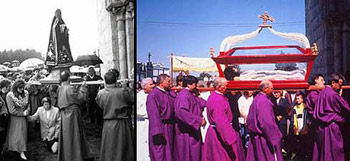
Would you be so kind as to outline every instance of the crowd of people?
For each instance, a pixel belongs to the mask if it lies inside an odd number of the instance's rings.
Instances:
[[[343,92],[342,87],[346,79],[340,74],[329,75],[327,85],[325,85],[325,77],[319,73],[312,77],[312,84],[317,89],[313,90],[275,90],[271,81],[262,80],[257,91],[227,91],[227,80],[234,80],[235,75],[224,72],[226,77],[216,77],[213,82],[209,81],[206,87],[212,87],[215,91],[201,92],[196,87],[203,87],[197,78],[190,75],[176,77],[176,87],[171,90],[170,77],[165,74],[160,74],[155,82],[150,78],[143,79],[140,83],[141,90],[137,92],[137,157],[139,161],[149,160],[156,161],[203,161],[226,160],[246,161],[277,160],[291,160],[336,161],[345,160],[344,141],[342,136],[345,119],[350,116],[350,108],[348,103],[342,96]],[[205,135],[202,135],[204,129],[206,129]]]
[[[133,160],[134,156],[133,134],[133,126],[131,121],[134,99],[134,92],[132,87],[129,88],[127,83],[121,84],[116,82],[119,76],[118,70],[112,69],[104,74],[104,79],[97,75],[92,66],[80,85],[72,85],[70,80],[71,74],[68,70],[60,73],[60,85],[54,84],[43,84],[39,83],[40,79],[47,77],[49,73],[44,73],[39,69],[35,69],[33,73],[29,75],[25,72],[17,74],[2,74],[0,80],[0,149],[1,151],[0,160],[4,159],[3,157],[6,152],[11,151],[18,152],[18,156],[23,160],[28,160],[27,155],[27,143],[33,134],[40,131],[42,140],[47,147],[48,151],[58,154],[58,161],[85,160],[95,160],[91,155],[91,151],[86,140],[83,123],[83,117],[90,116],[90,121],[98,126],[102,126],[102,136],[100,154],[100,161]],[[86,81],[104,80],[105,85],[87,85]]]

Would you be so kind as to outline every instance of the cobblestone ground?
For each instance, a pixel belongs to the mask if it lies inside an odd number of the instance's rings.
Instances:
[[[38,129],[33,132],[33,135],[28,142],[26,155],[28,159],[28,161],[53,161],[57,160],[57,154],[54,154],[48,151],[46,147],[45,143],[42,142],[40,136],[40,130]],[[85,133],[87,138],[88,144],[90,148],[92,154],[95,159],[95,161],[99,161],[99,154],[101,139],[102,126],[97,125],[93,124],[86,120],[83,120],[83,125],[85,129]],[[20,160],[19,156],[17,152],[6,152],[1,160],[6,161],[15,161]]]

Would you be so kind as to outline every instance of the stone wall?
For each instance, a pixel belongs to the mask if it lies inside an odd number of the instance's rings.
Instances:
[[[120,79],[134,78],[131,72],[134,68],[134,5],[132,0],[97,0],[97,16],[98,20],[99,40],[99,52],[100,56],[104,63],[101,66],[101,70],[102,76],[108,69],[115,68],[120,71]]]
[[[318,73],[328,76],[332,73],[337,72],[345,75],[346,72],[350,72],[350,45],[349,32],[350,14],[350,10],[349,1],[345,0],[305,0],[306,35],[309,39],[311,44],[315,42],[317,43],[319,51],[319,55],[316,59],[312,70],[311,75]]]
[[[106,3],[105,5],[105,0],[97,0],[97,14],[98,22],[99,42],[99,53],[101,60],[105,63],[101,64],[101,74],[104,75],[108,69],[115,68],[115,67],[119,70],[118,66],[115,63],[117,59],[115,57],[117,54],[117,52],[113,52],[113,46],[117,46],[112,44],[114,43],[113,38],[112,30],[113,32],[112,23],[113,15],[112,15],[105,9]]]

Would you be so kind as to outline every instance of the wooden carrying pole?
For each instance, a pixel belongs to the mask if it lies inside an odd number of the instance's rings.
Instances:
[[[306,89],[299,89],[300,90],[321,90],[324,88],[320,87],[319,87],[312,85],[310,86]],[[226,89],[229,91],[246,91],[259,90],[258,87],[257,88],[251,89]],[[202,87],[198,87],[196,88],[200,91],[214,91],[214,88]],[[183,88],[176,87],[171,88],[172,91],[179,91]],[[350,89],[350,86],[342,86],[342,89],[346,90]],[[299,88],[290,88],[288,89],[286,90],[299,90],[297,89]],[[275,87],[275,90],[284,90],[282,89],[276,89]]]

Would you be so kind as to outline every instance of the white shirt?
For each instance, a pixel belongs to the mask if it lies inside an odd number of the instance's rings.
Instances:
[[[137,154],[136,154],[139,161],[148,161],[150,160],[148,146],[148,134],[149,128],[148,130],[149,123],[146,106],[146,103],[148,94],[143,91],[145,90],[142,90],[137,93],[137,127],[136,127],[138,132],[137,133],[137,137],[136,141],[137,145]]]
[[[52,110],[45,110],[46,114],[46,118],[49,119],[49,118],[51,111]]]
[[[291,96],[292,104],[293,104],[295,99],[296,93],[290,94]]]
[[[146,106],[146,102],[148,94],[143,91],[145,90],[141,90],[141,91],[137,93],[137,116],[138,118],[142,118],[143,119],[148,118]]]
[[[249,112],[250,106],[252,104],[253,100],[253,96],[246,98],[243,94],[238,100],[238,106],[240,113],[242,113],[247,116]],[[239,123],[241,124],[245,124],[246,120],[245,121],[243,117],[240,117],[239,119]]]
[[[278,105],[281,99],[282,98],[280,98],[276,99],[277,106]]]

